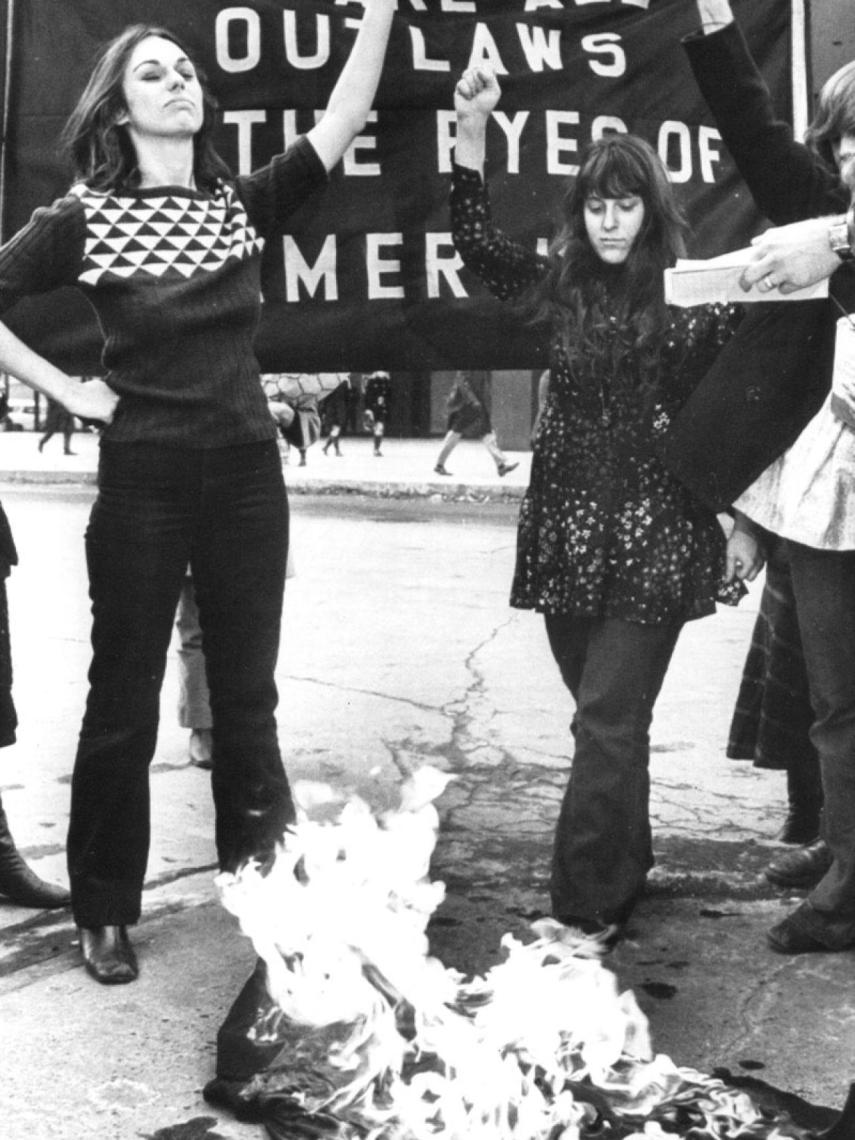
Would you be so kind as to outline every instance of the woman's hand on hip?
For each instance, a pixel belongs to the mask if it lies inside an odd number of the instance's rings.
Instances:
[[[119,397],[103,380],[94,379],[86,382],[72,381],[67,395],[63,398],[63,402],[68,411],[79,418],[107,423],[112,420]]]

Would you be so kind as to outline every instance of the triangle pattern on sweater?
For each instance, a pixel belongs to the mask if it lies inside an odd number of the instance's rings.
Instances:
[[[188,278],[199,272],[216,272],[231,258],[243,260],[259,254],[264,243],[251,225],[241,203],[230,187],[223,184],[212,198],[171,196],[143,197],[131,194],[100,194],[80,185],[72,190],[85,208],[86,234],[83,265],[78,281],[95,287],[103,278],[126,279],[136,276]]]

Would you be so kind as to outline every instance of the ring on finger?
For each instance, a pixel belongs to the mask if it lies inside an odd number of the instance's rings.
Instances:
[[[777,283],[775,279],[771,273],[767,273],[762,279],[764,286],[768,291],[777,287]]]

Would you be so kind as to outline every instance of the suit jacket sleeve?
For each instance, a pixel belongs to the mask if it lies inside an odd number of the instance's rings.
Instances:
[[[795,139],[790,125],[777,117],[767,86],[755,63],[739,26],[734,22],[718,32],[688,38],[684,44],[698,86],[714,116],[723,140],[759,209],[775,224],[779,225],[826,213],[844,212],[848,206],[849,196],[832,166],[822,161],[806,146]]]
[[[830,385],[837,314],[832,301],[815,300],[783,303],[752,303],[734,338],[727,344],[661,440],[660,453],[665,463],[693,492],[715,510],[724,510],[793,442],[820,407]],[[697,81],[712,111],[723,138],[760,209],[778,224],[842,210],[848,198],[833,169],[794,137],[790,126],[776,118],[769,93],[736,23],[712,34],[687,40],[685,44]],[[845,287],[854,276],[843,269],[832,279]]]

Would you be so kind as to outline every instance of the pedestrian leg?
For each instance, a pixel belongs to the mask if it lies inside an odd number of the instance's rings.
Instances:
[[[447,476],[451,474],[445,467],[445,463],[453,450],[462,438],[462,434],[450,429],[444,439],[434,470],[438,474]]]
[[[499,476],[503,476],[511,472],[518,466],[517,462],[508,462],[506,455],[499,446],[495,432],[491,431],[482,437],[481,441],[493,459],[496,465]]]

